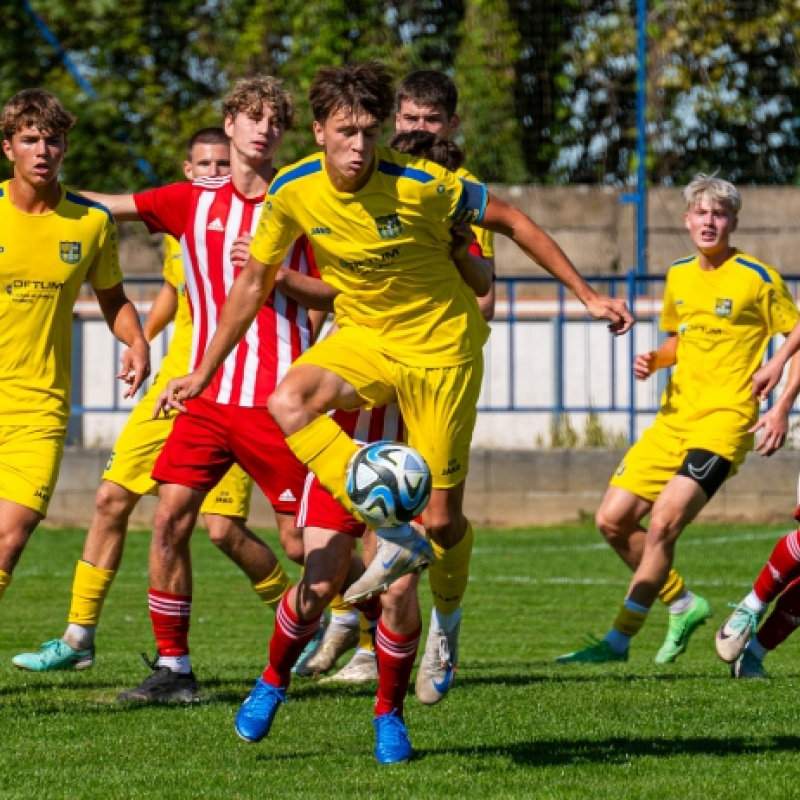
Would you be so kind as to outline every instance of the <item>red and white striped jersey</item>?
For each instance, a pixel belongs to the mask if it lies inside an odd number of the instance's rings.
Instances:
[[[404,441],[404,426],[398,403],[391,403],[387,405],[369,410],[346,411],[340,410],[334,412],[333,419],[346,433],[358,443],[365,444],[381,440]]]
[[[215,332],[224,302],[240,270],[231,263],[230,252],[233,241],[244,233],[254,234],[259,220],[264,197],[246,198],[237,191],[229,176],[173,184],[134,195],[137,210],[150,231],[169,233],[180,241],[186,282],[186,289],[192,316],[193,332],[190,370],[198,366]],[[202,396],[217,403],[250,407],[263,406],[292,363],[311,344],[311,329],[306,308],[275,289],[243,338],[229,355]],[[305,237],[300,237],[285,256],[284,266],[319,278],[311,247]]]

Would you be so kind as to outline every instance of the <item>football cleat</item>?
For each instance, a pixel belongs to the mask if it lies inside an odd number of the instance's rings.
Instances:
[[[39,653],[23,653],[12,657],[12,664],[19,669],[34,672],[58,671],[71,670],[75,671],[89,669],[93,666],[95,654],[94,647],[83,650],[74,649],[62,639],[55,639],[42,644]]]
[[[618,653],[613,650],[605,640],[596,640],[586,647],[576,651],[560,656],[555,659],[555,663],[562,664],[574,663],[579,664],[622,662],[627,662],[628,658],[628,649],[622,653]]]
[[[375,557],[362,576],[347,589],[343,596],[345,602],[353,604],[385,591],[394,582],[404,575],[421,572],[433,563],[434,557],[433,548],[424,535],[417,533],[409,523],[398,527],[378,529],[377,548]]]
[[[177,673],[165,666],[158,666],[158,656],[152,661],[147,658],[146,654],[142,653],[142,658],[153,673],[136,687],[118,694],[116,700],[120,702],[132,702],[148,704],[182,702],[188,703],[197,701],[197,682],[193,672],[185,673]]]
[[[407,729],[401,716],[394,710],[376,717],[373,721],[376,735],[376,741],[374,753],[379,764],[386,765],[406,762],[411,759],[413,751]]]
[[[741,655],[731,666],[731,678],[746,678],[764,679],[768,677],[762,661],[752,654],[749,650],[746,649]]]
[[[717,632],[715,639],[716,652],[721,659],[728,663],[733,663],[740,657],[758,626],[759,621],[762,615],[742,604],[731,604],[730,606],[735,609]]]
[[[450,689],[454,680],[458,661],[458,640],[460,629],[460,620],[451,632],[447,632],[435,625],[432,621],[428,634],[422,660],[417,675],[415,686],[415,693],[419,702],[428,705],[436,704],[445,696]]]
[[[260,677],[251,692],[238,711],[235,720],[235,729],[238,736],[245,741],[252,743],[260,742],[268,734],[280,704],[287,703],[286,690],[266,683]]]
[[[335,666],[338,659],[345,653],[357,646],[360,636],[358,622],[354,628],[333,622],[327,629],[318,648],[302,666],[298,665],[295,673],[301,677],[309,677],[327,673]]]
[[[702,597],[695,595],[689,607],[681,613],[669,615],[669,628],[664,643],[655,656],[655,663],[660,664],[672,663],[682,654],[686,651],[690,638],[696,629],[705,623],[712,614],[710,604]]]
[[[319,683],[336,683],[358,685],[378,680],[377,660],[374,652],[366,650],[358,650],[344,667],[334,675],[321,679]]]

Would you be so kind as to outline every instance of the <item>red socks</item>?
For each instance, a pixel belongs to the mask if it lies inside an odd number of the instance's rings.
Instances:
[[[190,621],[192,597],[157,591],[151,588],[148,593],[149,612],[160,656],[172,657],[189,655],[188,638]]]
[[[313,638],[319,627],[321,615],[309,621],[301,621],[287,603],[288,592],[282,599],[276,613],[273,635],[269,644],[269,662],[262,675],[264,682],[280,688],[287,688],[291,679],[291,671],[305,647]]]
[[[757,633],[757,640],[766,650],[772,651],[792,634],[800,625],[800,579],[795,579],[779,598],[774,608]]]
[[[800,543],[798,539],[798,531],[793,531],[782,538],[775,546],[767,563],[757,578],[753,588],[759,599],[765,603],[771,603],[783,591],[787,584],[800,576]]]
[[[376,636],[376,650],[378,670],[378,688],[375,707],[375,717],[379,716],[394,710],[402,717],[404,700],[409,686],[411,672],[415,661],[421,632],[421,628],[411,634],[406,635],[391,633],[380,620],[378,624]]]

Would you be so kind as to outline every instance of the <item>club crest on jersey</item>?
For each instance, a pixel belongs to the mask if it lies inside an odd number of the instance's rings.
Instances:
[[[396,238],[403,233],[403,226],[398,214],[390,214],[388,215],[375,218],[376,223],[379,236],[383,239],[391,239]]]
[[[732,299],[717,298],[715,305],[715,314],[720,317],[729,317],[732,312]]]
[[[62,261],[69,264],[76,264],[80,262],[81,258],[81,242],[66,242],[62,241],[60,244],[60,256]]]

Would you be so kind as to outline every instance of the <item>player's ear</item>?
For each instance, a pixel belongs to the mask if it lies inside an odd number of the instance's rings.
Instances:
[[[183,170],[185,176],[187,180],[193,180],[193,170],[191,161],[185,160],[182,165]]]
[[[223,129],[226,135],[231,140],[233,136],[234,121],[234,117],[230,116],[226,116],[223,121]]]
[[[316,142],[320,147],[325,147],[325,139],[324,126],[314,119],[313,124],[313,130]]]
[[[458,131],[461,122],[460,118],[458,114],[454,114],[450,119],[448,137],[446,138],[451,138]]]
[[[2,145],[3,151],[6,157],[9,161],[13,163],[14,161],[12,153],[13,153],[11,143],[9,140],[4,138],[2,141]]]
[[[690,230],[689,214],[689,210],[687,210],[684,215],[684,223],[686,230]]]
[[[731,219],[730,230],[731,233],[735,232],[738,226],[738,215],[734,214]]]

